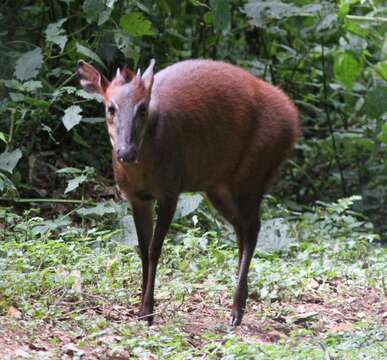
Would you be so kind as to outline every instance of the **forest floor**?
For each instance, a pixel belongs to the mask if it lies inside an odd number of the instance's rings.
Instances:
[[[132,358],[163,359],[158,350],[157,341],[163,343],[166,348],[174,346],[174,342],[185,352],[185,356],[170,356],[166,353],[164,358],[221,358],[221,346],[236,347],[232,352],[235,358],[255,358],[250,350],[257,351],[257,358],[262,359],[282,358],[297,359],[331,359],[338,358],[330,354],[329,347],[338,342],[344,349],[351,350],[343,358],[366,359],[383,359],[385,355],[385,334],[383,330],[387,322],[387,305],[381,292],[371,288],[354,289],[343,286],[337,282],[330,285],[330,291],[321,296],[314,293],[304,294],[299,301],[283,302],[269,306],[260,303],[250,297],[250,303],[242,325],[236,328],[229,326],[227,320],[229,316],[230,305],[226,294],[219,294],[219,301],[216,305],[206,301],[206,294],[199,290],[192,294],[181,302],[167,301],[156,308],[157,320],[152,327],[148,328],[136,319],[137,307],[132,308],[111,304],[98,305],[70,304],[61,304],[63,314],[61,318],[43,321],[25,320],[19,310],[13,307],[9,308],[7,316],[0,317],[0,359],[42,359],[72,358],[93,359],[128,359]],[[88,331],[78,324],[81,317],[83,323],[96,324],[96,328]],[[146,352],[140,345],[149,339],[150,348]],[[138,348],[126,346],[133,340],[138,341]],[[252,348],[246,352],[245,346]],[[290,351],[291,344],[296,348]]]
[[[140,262],[134,248],[112,241],[112,231],[100,226],[85,229],[75,226],[69,226],[53,231],[33,231],[47,222],[36,217],[11,215],[1,230],[4,236],[0,242],[0,359],[305,359],[385,359],[387,311],[385,281],[386,248],[363,239],[372,240],[367,233],[361,231],[365,223],[359,223],[348,232],[340,219],[335,218],[334,226],[326,230],[326,225],[309,216],[299,220],[298,231],[302,228],[312,235],[317,228],[320,238],[313,242],[300,236],[298,245],[279,251],[264,252],[259,247],[251,265],[249,278],[250,288],[247,309],[241,326],[234,328],[228,324],[234,286],[237,255],[235,244],[224,241],[222,230],[203,231],[197,226],[187,226],[184,231],[172,233],[166,242],[159,269],[156,295],[155,324],[149,327],[137,319],[140,297]],[[323,239],[329,234],[331,240]]]

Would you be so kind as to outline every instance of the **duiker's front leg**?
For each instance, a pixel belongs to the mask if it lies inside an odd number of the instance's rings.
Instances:
[[[142,264],[142,289],[141,306],[140,313],[142,313],[144,300],[144,296],[147,284],[148,275],[149,257],[148,258],[149,250],[149,245],[151,241],[153,233],[153,219],[152,213],[154,202],[152,201],[145,201],[137,202],[132,202],[133,216],[136,228],[140,253]]]
[[[141,315],[146,318],[150,326],[153,322],[154,296],[154,290],[156,271],[164,239],[167,233],[175,211],[178,197],[169,197],[158,200],[158,215],[156,227],[149,248],[149,257],[148,278]]]

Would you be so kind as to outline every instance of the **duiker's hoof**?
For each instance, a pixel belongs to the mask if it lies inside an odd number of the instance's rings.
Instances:
[[[231,313],[230,325],[233,326],[238,326],[241,324],[243,315],[243,311],[241,310],[233,309]]]
[[[146,313],[143,311],[141,311],[139,315],[138,320],[145,321],[147,322],[148,326],[150,326],[152,325],[154,320],[154,316],[153,313]]]

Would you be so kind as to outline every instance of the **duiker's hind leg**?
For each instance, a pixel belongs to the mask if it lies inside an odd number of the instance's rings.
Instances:
[[[214,190],[206,193],[208,198],[217,210],[234,228],[236,235],[239,253],[239,257],[237,275],[239,272],[243,250],[242,231],[242,227],[241,216],[237,204],[230,191],[226,186],[224,186]]]
[[[256,246],[258,233],[260,228],[259,207],[262,197],[257,198],[256,194],[243,194],[243,196],[239,196],[238,201],[238,207],[241,215],[242,229],[242,235],[243,249],[237,283],[237,285],[234,296],[233,306],[231,314],[231,325],[236,326],[241,323],[245,307],[248,294],[248,272],[252,257]]]
[[[139,202],[132,202],[133,220],[134,219],[137,235],[142,265],[142,290],[141,305],[140,314],[142,311],[145,291],[147,283],[148,275],[149,258],[148,254],[149,250],[149,245],[151,241],[153,232],[153,222],[152,215],[153,205],[153,201],[144,201]]]

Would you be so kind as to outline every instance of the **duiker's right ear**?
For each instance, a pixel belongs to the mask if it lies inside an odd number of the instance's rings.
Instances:
[[[104,94],[110,82],[97,70],[91,65],[82,60],[78,61],[78,67],[77,72],[80,82],[80,84],[84,90],[90,93],[102,95]]]

